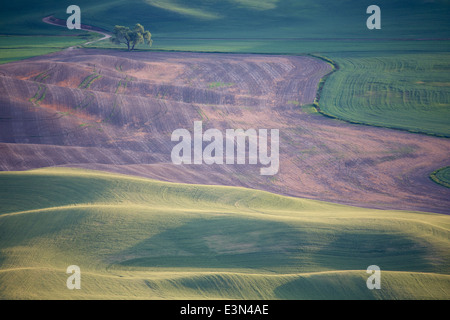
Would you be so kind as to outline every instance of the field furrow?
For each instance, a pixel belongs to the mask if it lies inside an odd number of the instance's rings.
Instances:
[[[130,53],[75,49],[19,63],[4,64],[0,68],[2,74],[0,88],[3,106],[0,116],[2,124],[0,143],[14,145],[4,150],[15,150],[2,156],[1,170],[22,170],[56,165],[105,170],[176,182],[250,187],[286,195],[305,197],[374,208],[418,210],[449,213],[449,190],[428,179],[430,173],[448,164],[449,140],[415,134],[412,140],[409,133],[349,124],[323,117],[312,109],[320,79],[333,69],[327,61],[308,56],[282,56],[139,52]],[[224,132],[228,129],[280,129],[280,171],[275,177],[260,176],[260,165],[195,165],[175,166],[171,160],[171,151],[175,144],[170,138],[173,131],[180,128],[192,131],[194,121],[203,121],[203,130],[214,128]],[[323,91],[320,103],[322,109],[328,100],[327,93],[339,79],[334,72]],[[369,72],[356,74],[350,85],[357,90],[357,81],[373,80]],[[394,89],[387,87],[386,95],[379,101],[399,94]],[[394,66],[402,70],[412,68],[409,64]],[[440,99],[434,93],[422,99]],[[384,60],[379,60],[382,67],[391,68]],[[40,107],[31,107],[30,98]],[[412,94],[405,91],[400,100]],[[355,98],[363,92],[354,91]],[[30,147],[35,158],[29,156]]]

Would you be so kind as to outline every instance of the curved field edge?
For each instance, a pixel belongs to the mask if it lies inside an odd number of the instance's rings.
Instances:
[[[403,299],[449,299],[449,256],[450,222],[449,216],[429,213],[364,209],[311,200],[285,197],[249,189],[217,186],[199,186],[169,183],[100,172],[62,168],[52,168],[20,172],[0,172],[0,235],[0,297],[7,299],[116,299]],[[367,290],[365,269],[372,264],[378,264],[382,271],[382,290]],[[66,267],[78,264],[82,273],[82,290],[66,289]]]
[[[318,85],[318,90],[313,105],[319,113],[327,117],[345,121],[353,124],[368,125],[376,127],[382,127],[423,134],[440,137],[450,137],[446,124],[439,123],[435,127],[433,122],[448,118],[444,112],[439,111],[437,115],[433,115],[428,122],[432,121],[431,125],[423,124],[423,118],[421,115],[426,115],[427,110],[421,111],[416,115],[409,118],[406,122],[406,124],[402,123],[404,121],[401,114],[394,114],[394,116],[389,116],[377,120],[378,114],[374,119],[373,114],[373,110],[369,109],[365,106],[356,105],[356,113],[350,110],[342,112],[340,110],[343,104],[336,106],[330,100],[330,98],[326,98],[327,101],[320,106],[319,103],[323,95],[325,84],[332,74],[340,69],[338,63],[330,58],[315,54],[308,54],[324,61],[332,66],[332,71],[321,79]],[[12,57],[5,58],[5,62],[9,62],[25,58],[22,56],[16,58]],[[358,112],[361,115],[354,116]],[[406,115],[408,110],[404,110]],[[32,54],[36,56],[41,54]],[[392,108],[396,109],[397,105]],[[336,95],[335,91],[332,95]],[[49,52],[42,52],[44,54]]]
[[[450,188],[450,166],[446,166],[448,167],[441,168],[437,170],[430,174],[430,178],[435,182],[445,187]]]
[[[436,64],[449,61],[443,58],[435,58],[434,63],[417,66],[404,61],[410,55],[418,61],[422,61],[418,55],[424,55],[423,60],[429,60],[425,56],[436,56],[443,53],[416,54],[412,53],[394,54],[378,57],[369,53],[362,53],[354,54],[348,53],[343,55],[335,54],[325,56],[316,54],[308,54],[311,56],[323,60],[332,67],[332,71],[323,77],[318,84],[318,90],[313,105],[319,113],[327,117],[355,124],[387,128],[415,133],[448,138],[450,135],[445,107],[450,105],[450,93],[448,89],[450,78],[443,78],[434,82],[433,75],[441,71],[445,72],[450,66],[442,64],[442,70],[436,70]],[[378,59],[383,67],[391,67],[395,69],[387,69],[385,83],[379,82],[372,73],[381,71],[366,66],[365,76],[372,78],[369,91],[364,81],[352,79],[353,74],[349,74],[347,69],[358,70],[364,59],[374,62]],[[376,103],[371,101],[372,96],[380,96]],[[353,84],[353,92],[349,93],[349,85]],[[336,78],[339,70],[340,83]],[[423,84],[427,89],[417,87]],[[390,105],[389,97],[395,104]],[[399,78],[395,81],[388,77]],[[408,116],[411,111],[413,116]],[[394,61],[393,65],[388,64]]]

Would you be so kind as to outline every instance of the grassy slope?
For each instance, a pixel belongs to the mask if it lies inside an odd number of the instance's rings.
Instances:
[[[157,49],[247,52],[299,53],[312,52],[348,51],[350,46],[354,50],[378,51],[380,47],[395,50],[396,44],[381,42],[362,42],[354,43],[342,40],[347,38],[382,39],[450,38],[449,4],[446,0],[427,2],[420,0],[381,0],[376,3],[382,8],[382,29],[374,31],[366,29],[366,8],[373,3],[369,0],[357,1],[346,0],[335,3],[325,0],[228,0],[222,1],[200,0],[120,0],[112,1],[102,0],[96,1],[80,0],[76,3],[81,7],[82,23],[101,27],[111,31],[116,24],[133,26],[138,21],[151,31],[155,40],[154,45]],[[68,17],[64,9],[72,2],[51,0],[41,1],[39,7],[30,4],[31,0],[21,0],[5,4],[0,14],[0,34],[73,34],[78,31],[71,31],[47,25],[41,22],[42,17],[52,14],[64,20]]]
[[[326,83],[320,102],[321,110],[328,114],[347,120],[355,122],[403,129],[415,132],[427,133],[450,137],[450,128],[449,124],[450,114],[450,52],[429,54],[425,53],[380,53],[376,56],[363,53],[327,54],[340,66],[340,70],[329,77]]]
[[[173,185],[128,178],[59,169],[63,171],[41,170],[32,172],[0,174],[1,212],[11,214],[0,216],[0,297],[5,298],[223,298],[449,298],[448,217],[430,214],[366,210],[297,199],[289,199],[251,190]],[[212,7],[207,0],[185,1],[179,0],[81,1],[77,3],[82,9],[82,22],[110,29],[115,24],[131,25],[139,21],[153,32],[155,49],[296,54],[318,52],[339,60],[346,78],[325,86],[324,93],[336,91],[336,83],[352,83],[353,73],[345,73],[363,60],[353,52],[365,52],[364,59],[376,68],[367,73],[379,73],[380,66],[393,66],[391,53],[400,53],[399,61],[405,61],[405,51],[418,53],[439,52],[431,60],[442,58],[442,52],[448,52],[449,42],[306,40],[300,38],[448,38],[450,27],[448,1],[377,1],[382,9],[383,29],[375,32],[365,29],[365,10],[373,1],[341,1],[336,4],[325,1],[268,0],[264,1],[242,0],[215,1]],[[74,35],[73,31],[43,24],[41,18],[51,13],[66,19],[65,9],[72,2],[48,0],[35,7],[31,1],[19,1],[2,4],[0,15],[0,34],[31,35]],[[368,114],[393,107],[415,110],[417,117],[425,118],[422,100],[429,97],[433,103],[440,102],[441,97],[429,96],[416,85],[412,85],[413,96],[404,106],[395,94],[386,94],[383,88],[387,85],[390,91],[407,92],[398,79],[392,71],[372,88],[377,99],[389,101],[386,105],[372,106]],[[17,47],[0,50],[3,61],[44,53],[60,39],[55,38],[43,47],[24,38],[17,38]],[[368,291],[365,285],[367,275],[364,270],[370,264],[378,264],[383,270],[382,291]],[[67,290],[65,268],[71,264],[78,264],[83,271],[81,292]],[[421,65],[432,69],[406,70],[407,78],[438,74],[429,62]],[[357,97],[347,103],[361,115],[366,109],[368,100]],[[432,78],[423,81],[431,92],[446,94],[447,87],[430,83]],[[343,89],[367,93],[367,83],[362,80],[360,88],[349,86]],[[448,115],[435,112],[438,128],[443,129],[442,120]],[[404,123],[403,114],[399,114],[398,123]],[[387,61],[378,61],[375,57],[385,57]],[[418,126],[417,119],[409,118]]]
[[[0,10],[0,64],[46,54],[59,51],[68,47],[80,45],[92,39],[97,38],[97,34],[90,34],[84,31],[74,30],[69,30],[65,28],[61,28],[43,23],[41,19],[50,14],[55,12],[55,8],[60,8],[63,13],[68,6],[60,7],[59,2],[53,1],[40,1],[38,6],[34,1],[14,1],[2,3],[2,10]]]
[[[130,25],[139,22],[151,29],[156,37],[223,38],[319,38],[373,37],[382,38],[405,37],[413,38],[420,37],[447,37],[450,26],[448,19],[450,8],[448,1],[440,0],[431,2],[420,0],[380,0],[376,2],[382,9],[382,30],[371,32],[366,27],[366,8],[373,3],[368,0],[357,1],[343,0],[335,3],[325,0],[228,0],[222,1],[200,0],[119,0],[113,1],[101,0],[97,1],[79,0],[77,4],[81,9],[83,23],[100,26],[111,30],[115,24]],[[41,18],[49,14],[54,14],[59,18],[66,19],[69,15],[64,11],[73,2],[51,0],[41,1],[39,7],[29,0],[20,0],[3,4],[3,9],[0,15],[0,33],[21,34],[31,32],[50,32],[49,28],[40,22]]]
[[[0,173],[0,298],[166,298],[325,299],[352,299],[431,298],[446,299],[450,298],[449,216],[414,212],[369,210],[309,200],[283,197],[263,192],[240,188],[181,185],[80,170],[52,168],[23,172]],[[65,269],[72,264],[80,266],[82,273],[82,291],[70,291],[65,286]],[[382,290],[371,291],[366,288],[366,268],[374,263],[382,268]]]
[[[54,52],[60,51],[68,47],[81,45],[84,43],[97,37],[95,34],[88,35],[84,33],[83,35],[66,37],[58,36],[0,36],[0,64],[6,63],[18,60],[26,59],[32,57],[47,54]]]

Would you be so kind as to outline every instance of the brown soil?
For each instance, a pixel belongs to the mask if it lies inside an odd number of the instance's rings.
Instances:
[[[288,195],[367,207],[415,210],[450,213],[450,190],[432,182],[428,177],[429,173],[448,164],[450,140],[386,129],[351,124],[304,112],[298,104],[312,103],[319,79],[330,70],[328,65],[310,57],[181,53],[119,52],[75,49],[0,66],[0,170],[22,170],[50,166],[67,166],[103,170],[184,183],[243,186]],[[178,128],[193,129],[193,122],[202,120],[204,128],[230,129],[280,129],[280,172],[273,177],[260,176],[260,165],[172,165],[170,155],[175,143],[170,140],[171,133]],[[227,84],[218,87],[214,83]]]

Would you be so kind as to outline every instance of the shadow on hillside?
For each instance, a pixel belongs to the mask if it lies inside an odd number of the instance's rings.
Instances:
[[[189,222],[180,227],[171,229],[149,238],[111,258],[122,267],[156,268],[247,269],[258,269],[265,272],[287,273],[310,272],[329,270],[366,270],[369,265],[375,264],[386,270],[432,271],[432,267],[425,257],[430,248],[402,234],[389,234],[375,230],[346,231],[342,233],[334,227],[305,225],[294,226],[279,222],[268,221],[231,216],[224,216],[206,219],[197,219]]]

